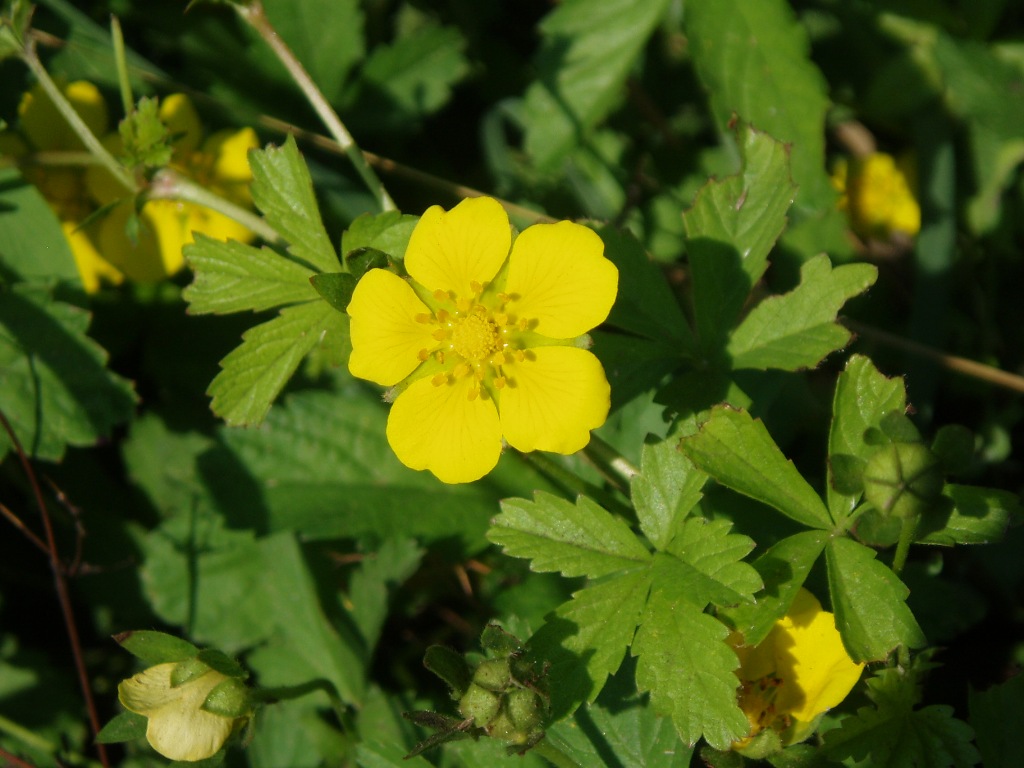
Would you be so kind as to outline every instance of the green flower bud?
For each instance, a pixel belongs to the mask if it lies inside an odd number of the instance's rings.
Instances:
[[[475,683],[471,683],[466,692],[459,701],[459,710],[464,718],[472,719],[476,727],[485,727],[498,713],[501,703],[501,699],[499,695]]]
[[[937,502],[945,483],[938,458],[922,443],[893,443],[879,449],[868,461],[863,476],[865,498],[881,513],[899,518],[907,518],[921,515]]]
[[[527,739],[529,734],[516,726],[508,712],[503,710],[493,719],[486,729],[489,736],[514,744],[519,744],[524,743]]]
[[[543,718],[543,705],[536,693],[527,689],[515,689],[506,694],[505,708],[513,724],[520,730],[528,733],[541,725]]]
[[[210,692],[203,703],[201,709],[225,717],[238,718],[249,716],[252,708],[249,701],[248,688],[239,678],[228,678],[216,685]]]
[[[473,676],[473,682],[490,691],[502,692],[506,690],[511,681],[511,675],[508,658],[481,661]]]

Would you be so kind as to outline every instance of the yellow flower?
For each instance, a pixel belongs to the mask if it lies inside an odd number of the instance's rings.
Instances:
[[[195,674],[177,685],[173,684],[172,676],[180,664],[169,662],[153,666],[120,683],[118,690],[119,701],[127,709],[148,718],[146,737],[151,746],[162,755],[172,760],[195,761],[206,759],[217,753],[231,735],[247,721],[248,715],[234,716],[217,713],[208,709],[210,696],[218,686],[227,687],[239,684],[233,679],[202,664]]]
[[[820,715],[842,702],[859,679],[863,665],[853,662],[844,648],[832,614],[823,610],[816,597],[801,588],[786,616],[775,623],[767,637],[756,647],[740,646],[735,649],[741,664],[738,674],[741,680],[739,703],[750,721],[751,729],[747,737],[732,746],[741,752],[764,729],[771,729],[781,736],[781,746],[805,740],[815,729]]]
[[[840,208],[847,211],[853,229],[860,237],[889,239],[898,232],[906,237],[914,237],[920,230],[920,210],[915,194],[915,181],[912,163],[906,159],[897,160],[886,153],[875,153],[856,159],[850,163],[843,159],[837,164],[832,176],[833,184],[841,193]]]
[[[412,469],[428,469],[446,483],[468,482],[482,477],[497,464],[503,440],[520,451],[542,450],[568,454],[583,448],[608,415],[610,391],[602,366],[594,355],[578,346],[578,338],[605,320],[617,295],[618,271],[603,254],[603,242],[592,230],[568,221],[530,226],[513,240],[509,221],[501,205],[491,198],[465,199],[448,213],[436,205],[426,211],[412,234],[404,260],[409,281],[381,268],[369,271],[358,283],[350,304],[352,352],[348,365],[353,375],[387,386],[401,385],[388,419],[387,437],[398,458]]]

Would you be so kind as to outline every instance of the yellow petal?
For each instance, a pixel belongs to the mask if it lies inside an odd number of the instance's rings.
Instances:
[[[532,329],[551,338],[568,339],[585,333],[605,320],[615,300],[618,282],[617,268],[603,255],[604,246],[599,236],[590,229],[568,221],[551,224],[537,224],[523,231],[515,241],[510,258],[508,280],[504,291],[513,298],[508,310],[521,318],[538,321]]]
[[[191,101],[185,94],[169,94],[159,105],[158,115],[161,121],[167,126],[172,138],[172,144],[176,157],[182,157],[194,151],[199,147],[202,136],[201,122]]]
[[[99,290],[101,283],[105,282],[117,285],[123,281],[123,276],[117,268],[101,256],[91,238],[85,231],[78,229],[76,223],[65,221],[60,224],[72,252],[83,286],[87,293],[95,293]]]
[[[258,137],[252,128],[247,127],[237,131],[225,130],[216,132],[203,143],[203,152],[213,156],[213,175],[216,183],[222,185],[247,184],[252,181],[252,174],[248,160],[248,152],[259,147]]]
[[[576,348],[552,346],[529,350],[525,361],[512,363],[505,367],[507,382],[500,395],[500,414],[502,431],[509,444],[522,451],[541,450],[569,454],[581,449],[590,441],[590,431],[604,424],[610,405],[610,389],[600,362],[588,351]]]
[[[99,205],[106,205],[121,199],[128,194],[127,190],[105,166],[98,164],[92,164],[87,169],[85,174],[87,191]],[[121,137],[116,133],[112,133],[102,138],[101,144],[115,157],[120,155],[122,151],[122,144]]]
[[[366,273],[357,285],[347,310],[351,320],[350,328],[352,351],[349,361],[349,370],[354,376],[372,381],[385,386],[392,386],[413,372],[420,363],[419,352],[424,349],[433,350],[439,342],[430,335],[435,326],[416,321],[417,315],[428,314],[428,309],[419,299],[406,281],[387,270],[373,269]]]
[[[200,708],[214,687],[227,678],[222,674],[212,670],[177,687],[171,687],[171,676],[176,663],[165,663],[153,666],[121,683],[118,688],[119,699],[125,708],[148,718],[146,737],[153,748],[162,755],[172,760],[195,761],[208,758],[220,750],[233,730],[234,719],[211,713]]]
[[[19,109],[21,129],[38,150],[78,150],[85,147],[77,135],[70,127],[47,94],[39,84],[23,96]],[[85,81],[74,81],[62,89],[63,94],[94,135],[100,137],[106,132],[108,120],[107,109],[103,96],[93,84]]]
[[[144,207],[137,228],[137,238],[134,243],[126,232],[132,209],[131,201],[126,201],[115,207],[99,222],[97,242],[101,253],[130,280],[138,282],[155,282],[163,279],[178,269],[182,263],[181,251],[184,235],[179,218],[182,214],[175,207],[181,204],[161,200],[148,202]]]
[[[471,400],[469,396],[474,378],[467,376],[436,387],[430,377],[417,380],[398,396],[391,410],[387,425],[388,440],[399,460],[408,467],[419,470],[427,469],[445,483],[464,483],[478,479],[489,472],[497,463],[501,449],[501,429],[493,400],[480,397]]]
[[[503,208],[492,198],[481,197],[465,199],[447,213],[437,205],[429,208],[423,215],[412,233],[405,257],[405,266],[410,276],[431,291],[439,290],[454,291],[461,297],[470,296],[472,282],[483,284],[493,279],[508,256],[511,236],[508,218]]]
[[[778,675],[783,681],[776,703],[779,712],[789,714],[798,721],[810,721],[842,702],[859,679],[863,666],[852,661],[843,645],[832,614],[823,610],[817,600],[806,590],[801,589],[789,612],[777,625],[780,632],[775,641]]]

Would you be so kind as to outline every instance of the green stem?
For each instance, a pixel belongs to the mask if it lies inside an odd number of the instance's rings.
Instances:
[[[578,763],[552,744],[549,740],[545,739],[533,747],[530,751],[544,758],[557,768],[580,768]]]
[[[33,43],[29,43],[22,55],[23,60],[63,117],[91,154],[110,171],[114,178],[133,195],[137,190],[137,185],[133,177],[107,150],[84,122],[49,75],[37,56]]]
[[[163,168],[155,174],[150,188],[146,194],[147,199],[177,200],[201,205],[229,217],[246,227],[269,243],[283,245],[285,240],[265,220],[254,213],[212,192],[169,168]]]
[[[254,0],[246,4],[237,4],[233,6],[239,14],[265,41],[287,70],[322,120],[328,131],[344,152],[370,191],[375,195],[382,211],[396,210],[396,206],[377,175],[369,165],[350,133],[301,63],[270,23],[261,2]]]
[[[896,575],[900,574],[904,566],[909,552],[910,546],[913,541],[916,531],[919,517],[916,515],[903,518],[900,534],[892,566],[892,570]]]
[[[130,85],[124,41],[121,27],[118,17],[111,15],[111,35],[113,40],[115,61],[118,77],[119,90],[124,114],[129,116],[134,110],[134,100]]]
[[[639,469],[626,459],[613,447],[596,435],[592,434],[590,442],[582,449],[582,453],[625,493],[627,493],[632,479],[640,474]]]
[[[523,459],[532,464],[545,476],[574,495],[582,495],[587,496],[597,502],[608,511],[618,515],[631,524],[635,524],[637,520],[636,515],[632,508],[622,502],[614,495],[587,482],[541,451],[519,452]]]

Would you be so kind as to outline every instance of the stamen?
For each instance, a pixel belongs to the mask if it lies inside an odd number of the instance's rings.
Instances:
[[[501,312],[493,314],[493,318],[496,325],[500,326],[504,326],[508,324],[509,318],[508,314]]]
[[[518,321],[518,326],[520,330],[525,331],[529,329],[530,323],[531,321],[525,318],[523,318]]]
[[[472,302],[470,299],[462,298],[456,300],[456,306],[458,311],[463,313],[467,313],[472,306]]]
[[[426,348],[420,349],[417,355],[418,359],[422,362],[426,362],[429,358],[430,354]]]
[[[502,305],[508,303],[511,299],[510,295],[503,292],[499,292],[496,297]]]
[[[448,383],[448,375],[443,372],[437,374],[433,377],[431,381],[433,386],[437,387]]]
[[[527,358],[526,354],[524,350],[514,350],[514,356],[518,362],[525,362]]]
[[[443,328],[439,328],[431,333],[433,338],[439,341],[445,340],[450,334],[448,330]]]
[[[499,367],[508,363],[509,361],[506,355],[501,351],[494,353],[491,359],[491,364],[496,367]]]
[[[425,324],[429,324],[433,321],[433,317],[427,313],[416,313],[415,318],[416,322]]]
[[[493,382],[495,387],[500,390],[504,388],[506,384],[506,380],[504,376],[497,376]]]
[[[439,301],[444,301],[449,300],[450,296],[449,292],[438,289],[433,292],[434,298]]]
[[[452,371],[452,375],[456,378],[462,378],[469,374],[471,370],[467,364],[463,363],[459,363]]]
[[[437,359],[439,363],[444,364],[445,360],[445,355],[443,350],[438,350],[437,353]]]
[[[441,323],[447,323],[450,318],[450,314],[447,310],[443,309],[439,309],[436,314],[437,321]]]
[[[470,285],[471,289],[474,295],[479,295],[483,290],[483,285],[479,282],[475,280],[471,280]]]
[[[480,394],[480,390],[479,386],[475,386],[470,388],[467,394],[468,401],[475,401]]]

